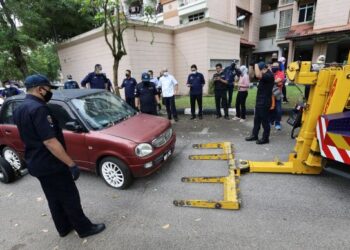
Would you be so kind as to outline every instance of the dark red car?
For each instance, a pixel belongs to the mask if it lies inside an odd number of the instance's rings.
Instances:
[[[84,170],[95,172],[103,178],[110,186],[120,189],[126,188],[130,184],[133,177],[141,177],[151,174],[161,166],[173,153],[176,141],[176,137],[169,121],[160,117],[152,116],[138,113],[117,96],[103,90],[88,90],[61,90],[55,91],[52,99],[48,105],[63,129],[68,153],[79,166]],[[21,140],[16,126],[13,121],[13,111],[24,100],[24,94],[6,100],[2,107],[0,114],[0,148],[2,155],[16,171],[25,168],[24,159],[24,146]]]

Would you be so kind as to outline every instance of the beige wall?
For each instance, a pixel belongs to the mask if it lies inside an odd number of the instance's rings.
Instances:
[[[260,21],[261,4],[260,1],[252,0],[250,0],[250,10],[253,14],[250,18],[250,22],[249,27],[250,25],[249,34],[249,40],[254,43],[257,44],[259,40]],[[245,0],[247,1],[249,0]]]
[[[199,22],[173,28],[165,26],[155,27],[144,27],[139,24],[127,30],[124,37],[125,44],[128,54],[121,60],[119,75],[119,84],[124,78],[125,69],[131,69],[134,77],[139,81],[142,72],[151,69],[158,75],[159,71],[166,66],[179,82],[180,86],[180,94],[188,94],[188,89],[185,85],[192,64],[196,64],[200,72],[204,74],[206,80],[212,77],[210,73],[210,59],[235,59],[239,58],[240,48],[240,31],[233,26],[212,20],[206,19]],[[105,43],[103,33],[98,30],[94,30],[63,43],[58,46],[58,52],[62,68],[63,75],[72,74],[75,80],[80,82],[86,74],[93,71],[93,68],[96,63],[101,63],[106,74],[112,81],[112,73],[113,59],[108,48]],[[153,45],[151,43],[152,39],[152,32],[149,31],[152,29],[154,37]],[[205,92],[206,94],[208,85],[205,86]]]
[[[198,29],[193,30],[189,30],[176,32],[174,39],[174,60],[176,65],[176,69],[174,73],[179,83],[179,88],[181,93],[186,94],[190,91],[186,85],[187,81],[187,77],[190,72],[190,67],[192,64],[196,64],[198,68],[199,72],[203,73],[205,78],[207,79],[207,75],[206,73],[208,69],[207,58],[207,47],[208,37],[207,28],[203,27]]]
[[[339,26],[343,26],[349,24],[350,6],[350,0],[321,0],[317,1],[315,18],[314,29],[319,29],[332,27]]]

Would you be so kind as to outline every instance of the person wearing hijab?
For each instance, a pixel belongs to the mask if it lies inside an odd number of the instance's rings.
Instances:
[[[246,118],[246,100],[248,95],[248,91],[250,83],[247,66],[243,65],[240,68],[241,74],[237,85],[238,89],[238,93],[236,99],[236,116],[232,119],[235,120],[240,120],[240,122],[244,122]]]

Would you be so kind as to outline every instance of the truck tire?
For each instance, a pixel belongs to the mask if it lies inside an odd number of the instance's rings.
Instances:
[[[10,183],[14,181],[15,179],[15,171],[9,163],[4,159],[0,157],[0,182],[6,183]]]

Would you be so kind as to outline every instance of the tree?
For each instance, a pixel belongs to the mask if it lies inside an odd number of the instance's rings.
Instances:
[[[124,5],[121,0],[81,0],[82,6],[82,10],[91,13],[95,13],[95,20],[97,25],[102,25],[104,32],[104,38],[107,45],[110,50],[113,57],[113,81],[115,90],[117,95],[120,96],[118,79],[119,67],[121,59],[128,54],[127,53],[123,37],[124,33],[128,27],[128,16],[125,10]],[[152,6],[144,6],[144,12],[145,16],[149,18],[151,16],[155,13],[155,5],[156,1],[152,0]],[[130,7],[133,3],[137,6],[141,6],[143,1],[137,0],[127,0],[126,2]]]
[[[56,76],[51,78],[56,80],[59,66],[56,62],[57,57],[50,53],[55,51],[52,44],[82,33],[96,27],[93,13],[86,12],[86,13],[79,12],[81,6],[77,0],[0,0],[0,77],[5,78],[22,79],[33,72],[33,68],[42,68],[42,65],[31,65],[31,69],[27,66],[29,61],[38,60],[39,55],[36,51],[45,52],[41,59],[44,63],[48,58],[54,60],[46,63],[53,69],[46,68],[46,73],[52,74],[52,72],[56,72]],[[43,43],[49,46],[43,51]],[[44,61],[44,55],[48,56]]]

